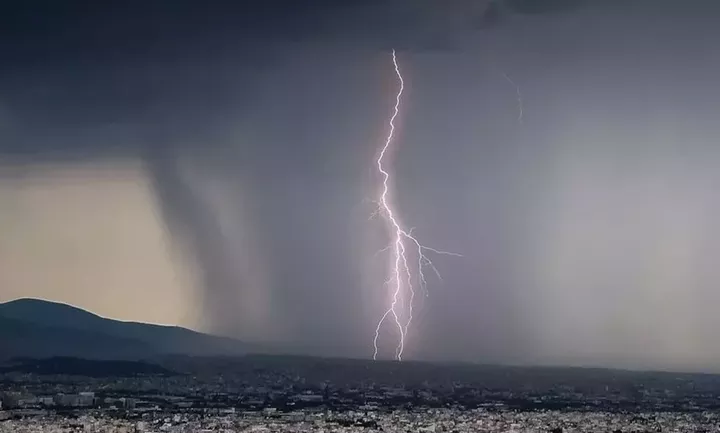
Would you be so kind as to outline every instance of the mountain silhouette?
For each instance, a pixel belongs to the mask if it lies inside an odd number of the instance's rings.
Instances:
[[[254,350],[251,346],[234,339],[205,334],[180,327],[121,321],[104,318],[79,308],[64,304],[36,299],[19,299],[0,304],[0,358],[65,356],[100,359],[144,359],[171,354],[204,356],[219,355],[242,355]]]

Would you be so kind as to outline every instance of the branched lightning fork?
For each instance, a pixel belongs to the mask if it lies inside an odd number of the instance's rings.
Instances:
[[[412,233],[413,229],[406,229],[399,221],[396,211],[389,201],[389,183],[391,175],[384,163],[384,159],[388,150],[392,143],[395,135],[395,121],[399,113],[405,85],[398,63],[395,50],[392,50],[392,59],[399,86],[392,116],[389,121],[389,133],[376,161],[377,169],[382,177],[382,188],[377,202],[378,208],[374,215],[382,215],[389,225],[391,236],[390,245],[381,251],[392,251],[392,263],[389,277],[384,285],[392,291],[390,304],[378,322],[373,341],[374,350],[373,359],[377,359],[379,350],[378,341],[382,326],[390,316],[397,330],[398,340],[395,352],[395,359],[401,361],[404,353],[406,337],[413,319],[413,304],[416,292],[413,283],[413,274],[407,257],[408,249],[407,243],[414,248],[417,256],[417,277],[419,289],[424,290],[427,296],[427,281],[423,272],[425,266],[430,267],[440,279],[440,274],[432,262],[426,255],[428,251],[437,254],[459,256],[459,254],[439,250],[422,245]]]

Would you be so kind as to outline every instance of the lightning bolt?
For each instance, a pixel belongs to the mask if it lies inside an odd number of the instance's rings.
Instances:
[[[379,252],[392,251],[392,263],[390,267],[390,274],[385,284],[392,292],[390,304],[380,319],[377,324],[373,341],[374,352],[373,359],[377,359],[379,350],[378,343],[381,328],[386,321],[391,318],[397,331],[398,339],[395,354],[395,359],[401,362],[405,348],[405,340],[413,319],[413,305],[416,293],[413,283],[413,273],[408,260],[409,248],[415,248],[418,288],[424,291],[427,297],[427,281],[423,272],[424,267],[430,267],[440,280],[439,272],[433,263],[426,255],[427,251],[443,255],[462,256],[458,254],[439,250],[422,245],[412,233],[414,229],[406,229],[399,221],[396,210],[390,203],[389,192],[390,172],[385,168],[384,160],[395,136],[395,122],[399,113],[405,85],[403,77],[398,64],[396,52],[393,48],[392,53],[392,59],[399,86],[392,115],[389,120],[389,131],[376,162],[378,172],[382,177],[382,187],[377,201],[378,207],[373,215],[381,215],[387,221],[391,234],[391,241],[389,246]]]
[[[518,123],[522,124],[524,116],[524,106],[522,92],[520,87],[508,74],[503,72],[502,74],[506,81],[515,87],[516,93],[517,104],[518,114]]]

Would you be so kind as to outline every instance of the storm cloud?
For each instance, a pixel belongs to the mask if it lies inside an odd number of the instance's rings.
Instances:
[[[297,352],[359,356],[371,355],[373,329],[384,307],[384,263],[373,254],[387,243],[382,225],[368,220],[377,183],[371,168],[393,104],[394,80],[389,50],[395,47],[409,84],[394,159],[396,200],[405,220],[432,246],[464,254],[462,258],[437,258],[443,281],[432,281],[408,349],[411,358],[526,363],[564,363],[671,368],[714,368],[719,351],[712,338],[718,233],[714,188],[718,183],[716,78],[720,69],[713,21],[718,6],[706,1],[567,2],[489,1],[268,2],[232,7],[223,2],[127,3],[117,9],[81,3],[17,3],[4,17],[1,49],[8,55],[0,74],[0,122],[5,179],[39,163],[68,164],[127,160],[140,161],[171,239],[171,249],[196,263],[199,327]],[[518,88],[524,112],[518,122]]]

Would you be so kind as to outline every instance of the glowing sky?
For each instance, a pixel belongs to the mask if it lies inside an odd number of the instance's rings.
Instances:
[[[0,169],[0,209],[0,229],[3,235],[0,249],[0,302],[24,296],[60,300],[80,306],[101,315],[124,320],[147,321],[158,323],[193,325],[192,294],[188,271],[189,263],[182,263],[182,257],[173,257],[156,201],[143,168],[139,163],[95,163],[91,164],[27,166],[10,171],[7,167]]]

